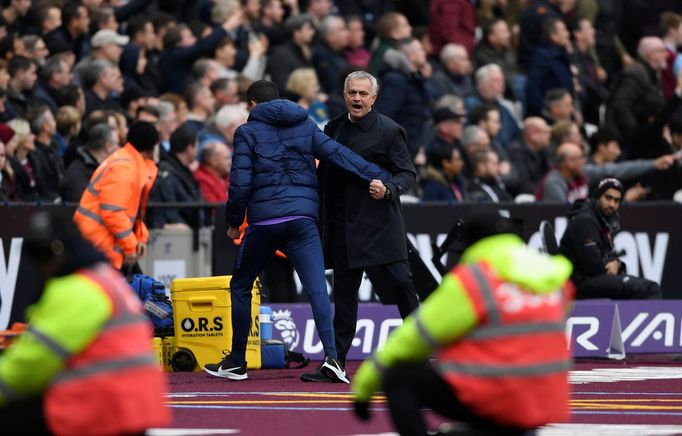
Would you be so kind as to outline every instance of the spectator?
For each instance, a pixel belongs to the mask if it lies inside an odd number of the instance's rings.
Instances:
[[[40,79],[36,85],[35,92],[35,98],[42,103],[48,105],[54,114],[58,111],[59,90],[66,86],[71,82],[72,76],[71,70],[65,60],[59,56],[53,56],[47,59],[40,71],[39,75]]]
[[[83,193],[90,181],[92,175],[100,164],[112,153],[117,150],[120,146],[117,133],[112,127],[104,123],[100,123],[91,128],[88,134],[88,139],[85,145],[78,147],[75,158],[68,167],[59,188],[61,197],[64,202],[75,203],[79,202]]]
[[[15,176],[15,187],[16,197],[18,201],[39,201],[43,199],[46,187],[40,171],[40,163],[35,153],[35,135],[31,132],[29,122],[23,119],[17,118],[8,122],[7,126],[15,132],[12,139],[13,143],[9,148],[15,148],[10,154],[10,163]]]
[[[158,65],[159,70],[163,72],[160,88],[162,92],[169,92],[179,93],[184,87],[190,75],[191,66],[196,60],[213,52],[218,43],[242,23],[242,14],[236,9],[222,23],[220,27],[216,27],[208,37],[197,40],[187,25],[179,24],[168,29],[163,38],[164,51],[159,58]]]
[[[455,433],[497,435],[534,433],[532,429],[548,423],[567,420],[569,416],[569,394],[568,371],[572,364],[564,330],[564,322],[571,307],[573,288],[568,280],[571,269],[570,262],[562,256],[548,256],[526,246],[511,221],[500,216],[495,210],[487,209],[472,215],[464,225],[465,247],[461,265],[446,275],[440,287],[399,327],[391,333],[385,346],[364,362],[357,371],[352,385],[356,414],[363,419],[369,419],[369,402],[374,392],[384,390],[393,422],[400,435],[428,435],[421,409],[425,407],[465,425]],[[495,319],[497,335],[491,335],[491,314]],[[508,305],[512,291],[518,304]],[[517,327],[531,325],[533,332]],[[428,360],[436,351],[436,360]]]
[[[463,99],[473,96],[475,92],[471,77],[472,67],[468,54],[464,46],[452,43],[444,45],[440,53],[440,66],[434,72],[431,80],[440,94],[449,94],[456,95]]]
[[[414,38],[400,40],[396,49],[387,50],[384,59],[388,67],[382,78],[382,85],[379,97],[376,103],[376,109],[383,114],[391,118],[404,128],[407,136],[406,141],[410,155],[413,160],[421,148],[425,147],[423,132],[424,123],[430,116],[430,110],[429,103],[434,93],[432,85],[429,81],[431,70],[426,58],[426,54],[420,41]]]
[[[368,70],[369,73],[376,76],[383,71],[385,52],[390,48],[395,48],[398,41],[412,36],[412,28],[407,19],[403,14],[396,12],[388,12],[380,17],[377,22],[377,33],[378,41],[376,47],[372,50]]]
[[[213,59],[203,58],[198,60],[193,64],[191,72],[191,83],[196,83],[205,87],[209,87],[211,83],[219,78],[221,67],[219,63]]]
[[[114,65],[118,66],[123,52],[123,48],[130,40],[128,36],[120,35],[115,31],[111,30],[100,30],[91,38],[91,45],[92,49],[89,55],[79,61],[74,68],[74,75],[79,84],[85,84],[85,75],[89,68],[95,60],[106,60]]]
[[[588,196],[588,182],[586,177],[583,172],[586,160],[581,146],[570,142],[559,145],[556,151],[555,166],[543,177],[538,186],[535,196],[537,201],[550,202],[573,203],[577,200],[586,199]]]
[[[600,180],[593,192],[591,198],[575,206],[571,213],[569,222],[560,244],[560,250],[574,265],[571,278],[576,286],[576,299],[599,298],[624,299],[658,299],[662,297],[659,285],[647,279],[626,275],[626,265],[619,260],[613,244],[614,237],[620,229],[618,210],[623,199],[624,189],[621,182],[611,176]]]
[[[212,115],[215,107],[215,99],[208,86],[205,86],[198,83],[190,83],[185,89],[184,96],[189,109],[185,119],[185,124],[193,128],[197,134],[202,130],[209,119]]]
[[[8,83],[5,110],[3,114],[3,119],[10,119],[24,116],[33,102],[33,91],[37,78],[37,68],[35,63],[26,57],[20,56],[15,56],[8,62],[8,71],[11,77]]]
[[[2,4],[6,5],[6,7],[2,8],[1,17],[7,28],[7,32],[22,34],[28,33],[32,26],[28,14],[31,4],[31,0],[11,0]]]
[[[282,45],[274,48],[270,57],[269,57],[267,70],[271,76],[272,80],[279,89],[285,89],[287,79],[291,72],[298,68],[307,67],[312,67],[312,52],[311,45],[315,32],[312,19],[308,14],[290,16],[285,23],[285,28],[290,34],[290,38]]]
[[[525,101],[525,85],[526,79],[525,75],[520,74],[516,55],[512,47],[511,32],[507,23],[504,19],[498,18],[492,21],[487,25],[483,27],[483,37],[474,50],[473,59],[476,69],[489,64],[497,64],[502,70],[507,82],[507,89],[512,90],[513,94],[515,100]]]
[[[574,49],[571,55],[571,63],[576,67],[579,87],[576,92],[580,108],[586,122],[596,125],[600,124],[599,111],[602,104],[606,103],[609,95],[605,85],[608,75],[599,63],[595,53],[595,30],[591,22],[587,19],[583,18],[575,21],[572,31],[574,43]]]
[[[68,212],[60,208],[48,211],[42,210],[31,217],[23,246],[26,257],[32,264],[44,288],[29,313],[29,327],[0,358],[0,383],[2,387],[0,415],[5,431],[14,434],[25,432],[32,434],[81,434],[96,426],[103,434],[139,434],[152,427],[162,427],[170,423],[171,415],[163,402],[168,382],[152,352],[151,339],[152,333],[141,304],[124,277],[106,264],[106,258],[80,235]]]
[[[41,35],[45,35],[56,29],[62,25],[62,15],[61,10],[57,5],[49,5],[39,6],[36,10],[36,21],[38,25],[38,33]]]
[[[475,78],[477,91],[476,95],[465,99],[465,105],[468,112],[472,111],[477,106],[484,103],[488,103],[494,105],[498,110],[500,114],[502,126],[500,143],[510,144],[518,139],[520,132],[517,110],[512,102],[504,98],[505,88],[505,78],[501,68],[495,64],[489,64],[478,69],[475,74]]]
[[[370,53],[365,46],[365,33],[363,21],[359,16],[351,16],[346,18],[346,24],[348,32],[348,43],[345,50],[346,59],[348,64],[363,70],[367,69],[371,57]]]
[[[234,144],[234,135],[237,128],[246,122],[249,115],[242,105],[225,105],[219,110],[214,119],[213,123],[209,124],[208,128],[203,131],[200,137],[200,141],[204,141],[212,136],[216,136],[232,149]]]
[[[282,0],[262,0],[261,2],[259,30],[266,36],[269,48],[285,43],[287,39],[287,35],[283,25],[283,21],[285,14],[285,10],[282,6]]]
[[[159,99],[161,101],[166,101],[172,104],[175,110],[178,124],[184,124],[186,117],[188,109],[187,104],[184,98],[179,95],[171,93],[167,93],[160,96]]]
[[[446,202],[450,204],[455,204],[463,202],[465,190],[465,183],[462,172],[464,166],[460,150],[453,144],[440,144],[437,146],[431,147],[427,153],[428,157],[428,163],[421,173],[420,182],[422,186],[422,199],[425,201],[431,201]]]
[[[120,60],[120,67],[127,87],[128,86],[135,85],[151,94],[158,95],[158,88],[161,78],[161,74],[157,67],[155,51],[157,40],[157,36],[151,19],[142,15],[137,15],[127,22],[127,31],[130,41],[124,48]]]
[[[236,80],[223,77],[211,82],[210,89],[216,100],[215,109],[216,111],[225,105],[235,104],[240,103],[240,100],[238,92],[238,85]]]
[[[198,143],[196,131],[191,125],[184,124],[172,133],[170,139],[170,152],[159,162],[159,174],[150,194],[149,201],[159,203],[198,203],[203,201],[198,182],[194,178],[190,167],[196,159],[198,150]],[[150,228],[198,228],[205,224],[202,219],[204,211],[194,208],[159,207],[152,210],[149,216]]]
[[[512,201],[512,198],[501,179],[499,169],[499,159],[496,152],[491,149],[486,150],[478,150],[469,154],[472,170],[473,178],[467,182],[467,191],[465,196],[467,200],[476,203],[496,203]]]
[[[161,147],[167,152],[170,150],[170,136],[175,129],[179,126],[177,115],[174,107],[172,103],[165,101],[160,101],[156,107],[159,115],[158,118],[157,128],[159,133]]]
[[[6,203],[8,202],[17,200],[15,188],[15,174],[9,162],[9,158],[6,145],[3,141],[0,141],[0,202]],[[8,127],[1,125],[3,130]]]
[[[308,4],[305,12],[312,18],[314,26],[319,29],[324,18],[328,16],[331,12],[334,5],[331,0],[310,0]]]
[[[588,150],[583,144],[583,137],[577,124],[570,120],[563,120],[555,123],[551,128],[551,140],[554,150],[561,144],[565,142],[570,142],[578,145],[585,150]]]
[[[657,37],[643,37],[638,44],[638,53],[639,57],[636,63],[624,69],[622,76],[614,86],[611,98],[606,109],[606,124],[615,130],[622,138],[626,139],[625,146],[629,157],[639,157],[645,154],[645,150],[634,150],[642,146],[638,144],[631,144],[627,139],[635,136],[637,128],[649,124],[649,120],[659,112],[665,104],[659,74],[665,70],[667,53],[663,41]]]
[[[320,24],[319,31],[320,41],[313,49],[312,61],[320,81],[321,89],[328,94],[340,94],[341,90],[339,86],[339,81],[341,74],[347,66],[347,62],[343,53],[348,44],[348,34],[345,21],[341,18],[337,16],[328,16],[323,18]]]
[[[677,84],[676,76],[673,70],[673,66],[678,55],[678,49],[682,44],[682,16],[673,12],[666,12],[661,15],[660,20],[661,38],[666,49],[666,67],[661,73],[661,81],[663,89],[663,94],[665,98],[669,98],[673,93]]]
[[[521,67],[527,68],[537,47],[542,43],[543,37],[543,23],[549,19],[560,19],[562,14],[560,7],[562,0],[533,0],[523,11],[520,20],[519,49],[518,60]]]
[[[232,160],[232,153],[226,144],[215,140],[209,140],[202,148],[199,154],[199,168],[194,172],[194,176],[198,183],[204,200],[210,203],[224,203],[228,200],[229,177]]]
[[[119,269],[125,264],[126,268],[136,264],[137,260],[145,255],[148,232],[144,219],[149,192],[156,178],[158,170],[153,160],[154,150],[158,143],[158,133],[155,127],[149,123],[138,121],[131,126],[125,146],[115,151],[100,165],[91,178],[92,190],[85,190],[75,214],[74,219],[84,237],[105,253],[114,267]],[[135,217],[131,224],[131,217]]]
[[[78,137],[80,133],[82,124],[82,114],[79,110],[72,106],[61,106],[56,114],[57,132],[54,137],[54,138],[58,145],[59,154],[61,155],[64,162],[65,167],[68,167],[65,160],[66,150],[71,147],[75,150],[79,141]]]
[[[547,91],[544,96],[544,109],[541,114],[551,126],[552,125],[559,121],[568,122],[575,121],[577,112],[576,111],[573,98],[568,90],[561,88],[555,88]]]
[[[457,112],[447,107],[441,107],[436,109],[433,116],[434,130],[434,139],[428,148],[427,153],[433,149],[440,149],[444,146],[454,146],[462,151],[460,141],[464,126],[464,122],[467,115],[463,112]]]
[[[532,57],[528,63],[528,68],[526,90],[527,115],[536,116],[541,114],[543,106],[543,97],[549,89],[561,88],[573,94],[574,90],[573,79],[568,51],[571,49],[570,36],[566,26],[560,18],[552,18],[543,21],[543,28],[544,42],[536,47]]]
[[[60,197],[59,194],[59,187],[64,175],[65,169],[62,157],[59,151],[59,146],[54,139],[56,132],[56,121],[54,116],[47,106],[43,105],[32,108],[27,115],[31,128],[32,133],[35,135],[35,156],[40,167],[38,170],[45,184],[43,199],[52,202],[58,202]]]
[[[21,37],[25,47],[25,56],[34,61],[38,66],[42,66],[44,64],[49,52],[46,47],[45,43],[40,36],[34,35],[25,35]]]
[[[113,8],[109,7],[100,7],[91,11],[91,26],[92,28],[91,33],[95,34],[102,30],[110,30],[114,32],[118,31],[119,24],[115,15]]]
[[[70,84],[65,86],[58,91],[58,97],[56,102],[58,106],[72,106],[78,109],[82,113],[84,114],[86,110],[85,94],[83,90],[79,85]]]
[[[90,52],[90,44],[88,38],[90,23],[90,17],[87,8],[79,2],[73,1],[68,1],[62,9],[62,25],[46,34],[44,38],[51,55],[63,50],[64,47],[70,45],[77,61],[85,57]]]
[[[516,194],[535,194],[539,183],[544,175],[549,171],[551,166],[550,135],[551,131],[545,120],[538,117],[527,117],[524,123],[521,139],[509,147],[508,152],[511,164],[517,176],[518,181],[516,185],[510,187],[510,191]]]
[[[476,23],[474,7],[470,1],[466,0],[432,0],[430,3],[430,11],[429,32],[432,48],[438,54],[444,46],[449,43],[455,43],[465,47],[470,56],[473,51]]]
[[[316,73],[312,68],[302,68],[293,71],[288,80],[286,90],[291,93],[297,103],[307,110],[309,115],[322,130],[329,120],[329,110],[324,101],[327,97],[320,94],[320,87]]]
[[[86,109],[86,116],[96,110],[112,110],[119,111],[122,109],[115,95],[123,92],[123,81],[120,70],[117,66],[106,60],[97,60],[92,62],[85,72],[84,77]]]

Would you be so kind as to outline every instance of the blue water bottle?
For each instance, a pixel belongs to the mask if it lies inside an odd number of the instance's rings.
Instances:
[[[272,339],[273,327],[273,321],[272,308],[267,306],[260,306],[260,312],[259,316],[260,326],[260,331],[261,341],[270,340]]]

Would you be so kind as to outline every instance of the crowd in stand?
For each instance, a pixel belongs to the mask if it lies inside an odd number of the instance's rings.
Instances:
[[[591,182],[610,174],[625,182],[625,200],[670,200],[682,186],[682,117],[677,110],[682,102],[682,57],[677,54],[682,41],[682,6],[679,2],[619,0],[408,0],[365,1],[300,0],[4,0],[0,13],[0,202],[77,203],[99,163],[127,141],[127,126],[134,120],[150,121],[160,134],[159,175],[149,200],[159,202],[222,202],[226,201],[234,130],[248,119],[244,92],[254,80],[271,79],[285,97],[303,106],[320,128],[344,112],[343,79],[354,70],[367,70],[378,78],[381,88],[374,108],[405,128],[408,148],[420,175],[417,189],[410,193],[415,200],[450,202],[552,201],[565,203],[587,198]],[[152,227],[193,226],[202,219],[201,213],[159,209],[148,216]]]

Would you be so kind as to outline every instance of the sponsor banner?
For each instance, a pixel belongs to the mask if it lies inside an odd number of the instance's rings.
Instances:
[[[574,357],[597,357],[623,360],[627,354],[650,353],[682,353],[682,301],[635,301],[583,300],[576,302],[572,312],[566,323],[566,335]],[[270,304],[273,310],[273,339],[280,339],[292,350],[301,352],[313,359],[322,359],[324,354],[309,304]],[[347,358],[351,360],[364,359],[383,346],[391,331],[403,323],[395,306],[367,303],[359,306],[356,334]]]

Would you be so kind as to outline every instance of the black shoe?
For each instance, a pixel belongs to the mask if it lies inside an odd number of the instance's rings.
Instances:
[[[231,358],[230,354],[224,353],[225,356],[220,363],[204,365],[204,371],[211,375],[218,377],[227,378],[233,380],[245,380],[248,378],[246,364],[240,366],[234,363]]]
[[[305,373],[300,376],[300,380],[306,382],[326,382],[328,383],[333,381],[324,374],[319,369],[314,372],[310,373]]]
[[[345,383],[349,384],[350,382],[346,375],[343,365],[336,359],[332,358],[329,356],[325,356],[325,359],[322,364],[320,368],[320,372],[327,376],[333,382],[341,383]]]

